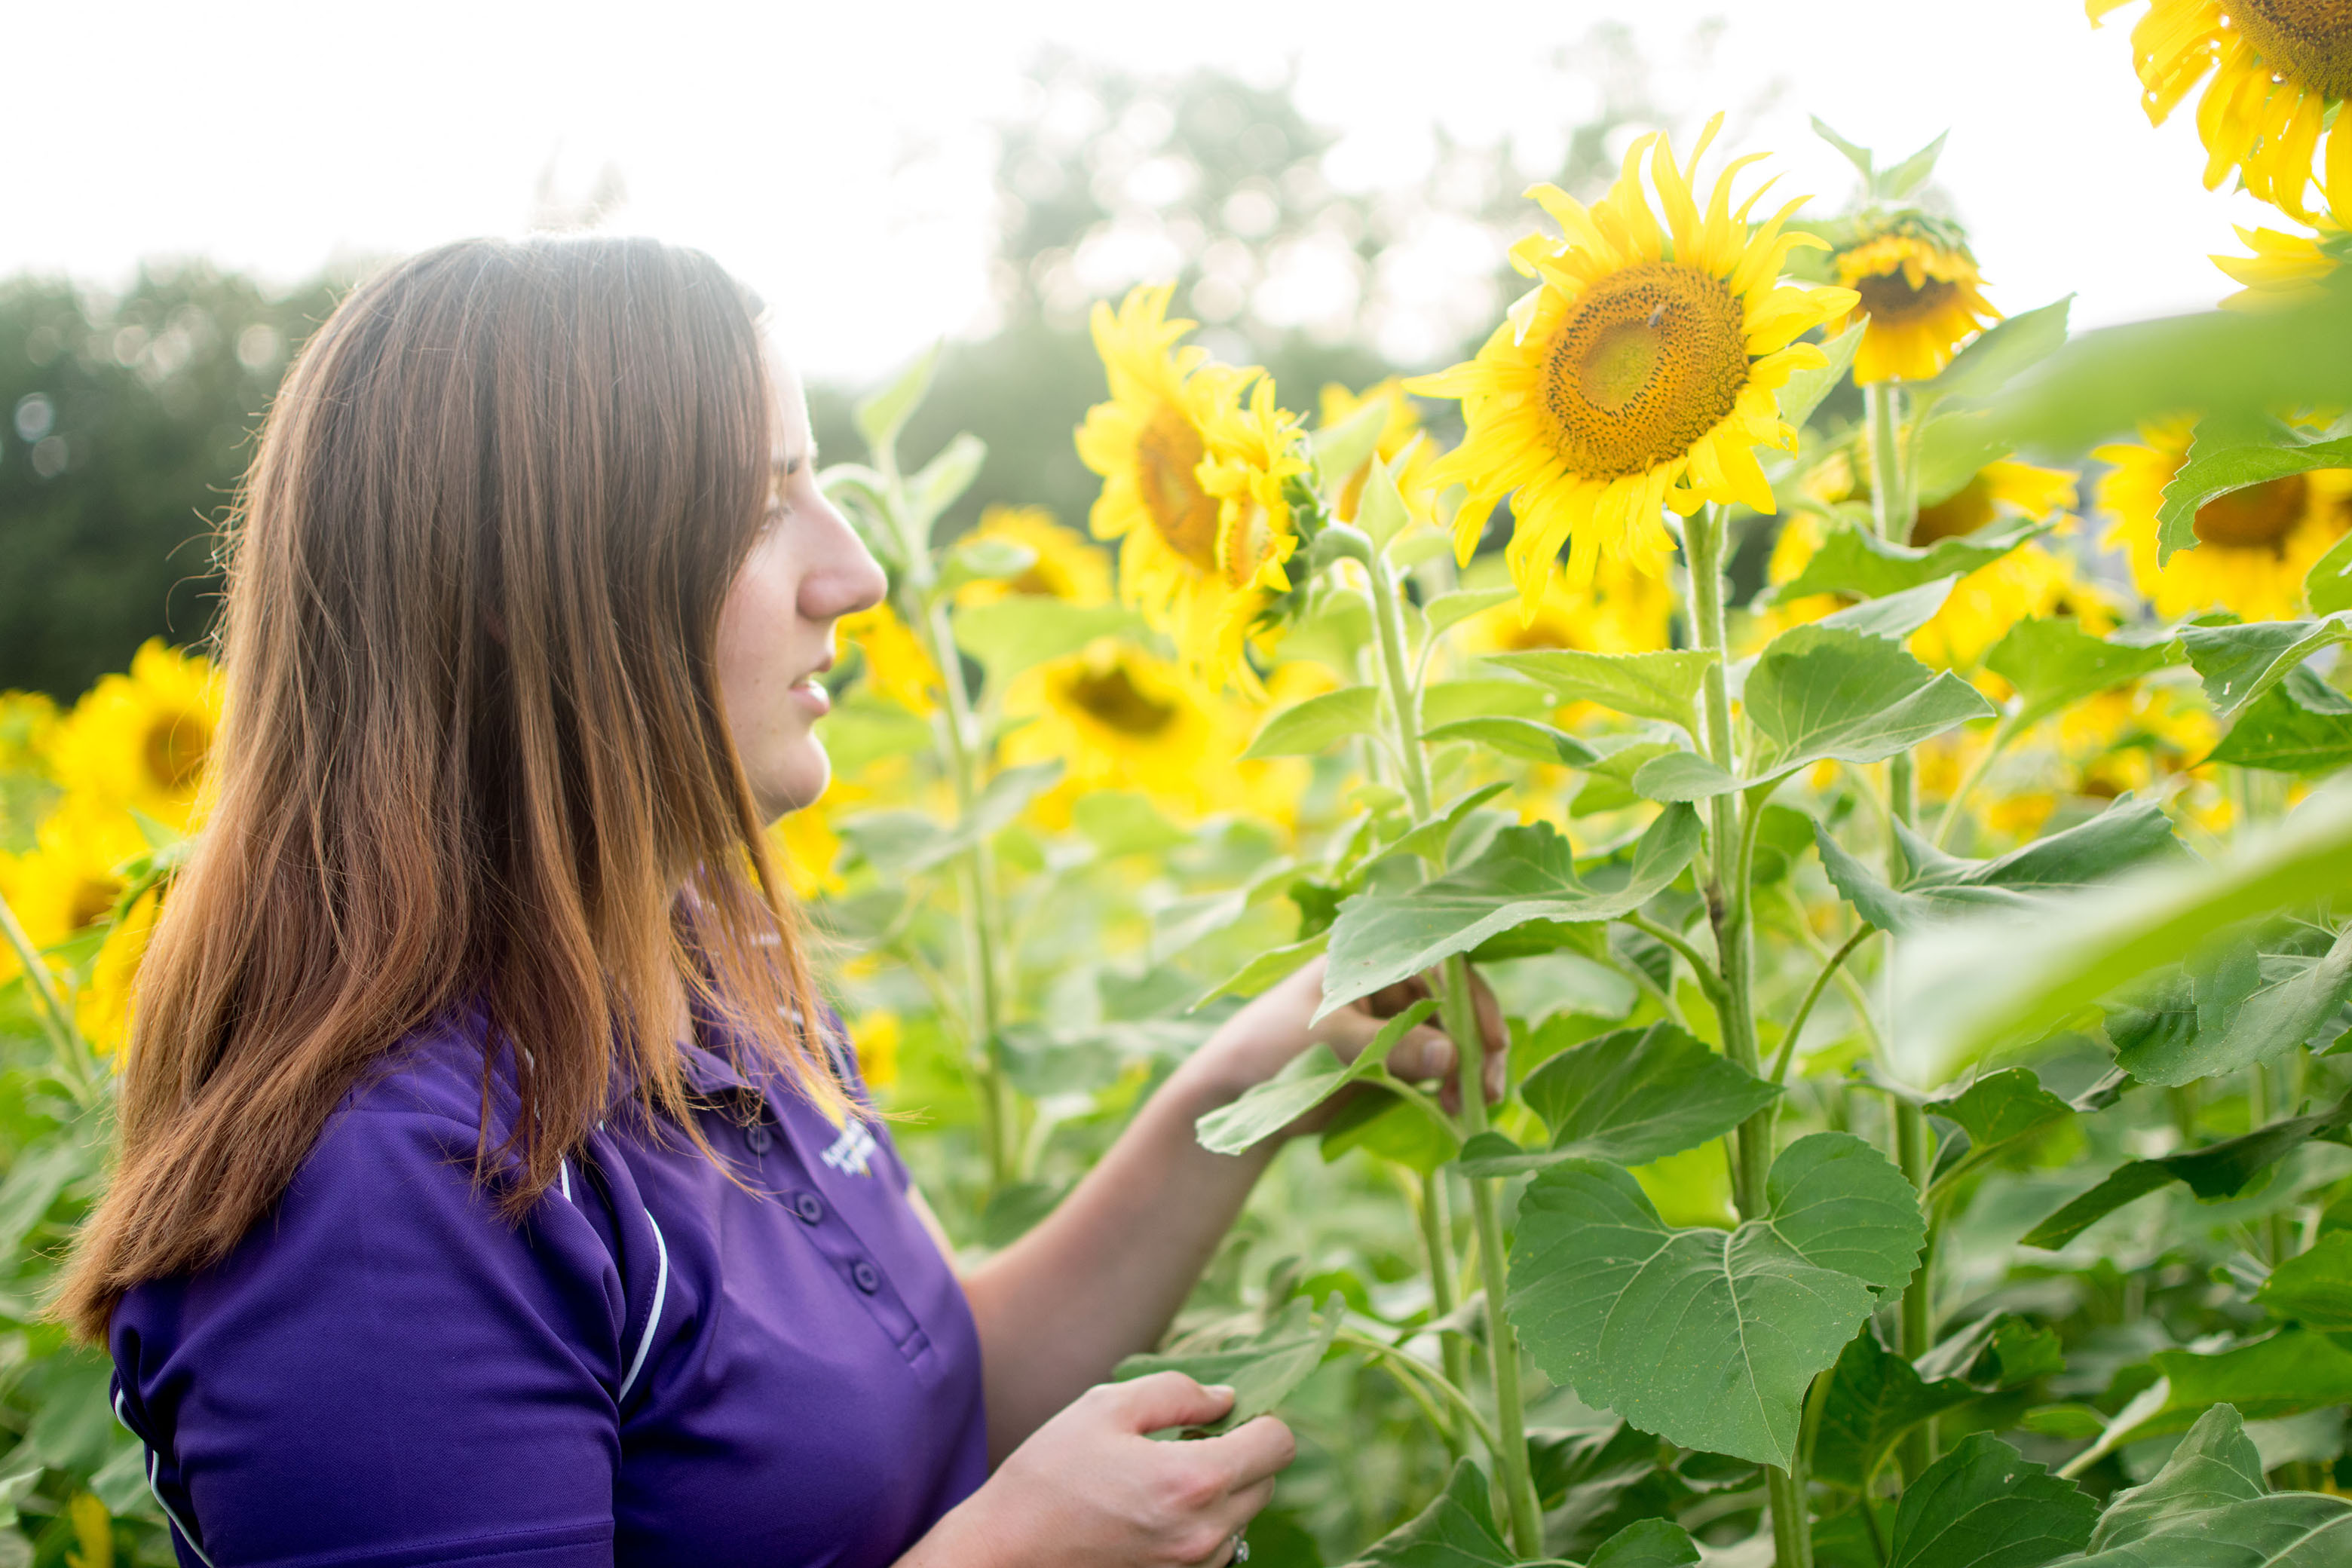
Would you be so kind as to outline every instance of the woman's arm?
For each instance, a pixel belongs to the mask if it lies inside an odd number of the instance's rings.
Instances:
[[[1164,1331],[1281,1143],[1274,1138],[1238,1156],[1212,1153],[1194,1138],[1194,1121],[1263,1082],[1318,1039],[1349,1059],[1369,1042],[1381,1023],[1373,1007],[1359,1003],[1309,1026],[1322,992],[1323,963],[1319,959],[1257,998],[1231,1019],[1148,1100],[1110,1152],[1047,1219],[964,1281],[981,1338],[992,1458],[1000,1461],[1055,1414],[1106,1378],[1122,1357],[1150,1348]],[[1453,1079],[1454,1045],[1426,1024],[1399,1042],[1388,1064],[1400,1078]],[[1480,1016],[1489,1055],[1489,1093],[1498,1077],[1507,1035],[1492,1000],[1481,992]]]

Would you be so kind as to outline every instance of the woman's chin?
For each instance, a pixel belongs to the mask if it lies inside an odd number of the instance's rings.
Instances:
[[[779,765],[753,778],[754,795],[768,823],[816,804],[829,784],[831,773],[829,758],[821,743],[811,734],[789,757],[779,759]]]

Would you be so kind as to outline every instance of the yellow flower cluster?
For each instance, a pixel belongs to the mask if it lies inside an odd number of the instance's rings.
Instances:
[[[151,889],[124,910],[125,864],[192,831],[200,812],[205,765],[221,717],[221,687],[207,659],[171,649],[156,639],[139,649],[127,674],[107,675],[62,715],[44,696],[0,693],[0,775],[28,787],[8,796],[43,801],[31,821],[0,824],[28,844],[15,852],[0,850],[0,891],[32,946],[47,955],[56,976],[73,993],[78,1025],[95,1047],[112,1052],[128,1037],[135,972],[156,913],[160,895]],[[14,950],[0,946],[0,983],[22,972]],[[84,945],[102,930],[105,934],[94,955]]]

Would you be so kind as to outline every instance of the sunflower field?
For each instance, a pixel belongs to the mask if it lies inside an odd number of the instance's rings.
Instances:
[[[774,828],[877,1095],[956,1243],[974,1258],[1021,1236],[1105,1151],[1135,1105],[1243,999],[1313,963],[1328,1009],[1370,997],[1392,1023],[1352,1062],[1323,1048],[1198,1125],[1204,1146],[1238,1153],[1337,1098],[1326,1129],[1276,1163],[1168,1343],[1121,1372],[1184,1367],[1293,1424],[1302,1456],[1247,1537],[1252,1566],[2341,1568],[2352,1563],[2352,327],[2338,200],[2352,204],[2352,23],[2316,0],[2147,0],[2123,40],[2152,121],[2193,106],[2210,166],[2282,215],[2219,264],[2244,288],[2219,311],[2070,335],[2065,301],[1999,310],[1960,226],[1918,204],[1942,142],[1889,163],[1820,125],[1861,176],[1847,211],[1774,194],[1764,152],[1642,136],[1596,201],[1540,185],[1510,259],[1527,288],[1469,361],[1401,383],[1300,389],[1210,357],[1154,285],[1093,311],[1106,394],[1074,436],[1100,494],[1085,521],[1007,506],[940,537],[985,454],[966,436],[911,469],[898,443],[931,378],[927,358],[857,409],[867,452],[822,476],[890,573],[887,603],[842,624],[826,798]],[[0,697],[0,1564],[170,1560],[139,1457],[105,1406],[108,1366],[42,1317],[46,1274],[101,1181],[112,1063],[135,1032],[137,957],[198,812],[218,689],[204,657],[152,645],[71,706]],[[1507,1091],[1402,1082],[1381,1061],[1414,1023],[1473,1036],[1474,969],[1508,1016]]]

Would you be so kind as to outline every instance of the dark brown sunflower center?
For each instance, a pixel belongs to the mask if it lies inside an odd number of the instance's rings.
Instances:
[[[79,931],[106,917],[111,911],[121,889],[112,879],[85,877],[76,883],[68,907],[68,918],[72,929]]]
[[[1162,407],[1137,438],[1138,485],[1155,528],[1171,549],[1203,572],[1215,572],[1219,503],[1200,488],[1196,472],[1206,448],[1194,426],[1177,409]]]
[[[2293,475],[2228,493],[2199,509],[2193,529],[2200,542],[2229,548],[2284,552],[2284,541],[2305,512],[2309,487],[2305,475]]]
[[[1041,564],[1033,566],[1007,582],[1007,589],[1013,595],[1056,598],[1065,596],[1061,584],[1048,574]]]
[[[1944,310],[1957,290],[1956,283],[1927,277],[1918,288],[1912,288],[1906,272],[1898,266],[1894,271],[1858,278],[1853,286],[1861,298],[1861,307],[1874,324],[1896,326],[1932,318]]]
[[[1682,454],[1730,414],[1749,376],[1741,300],[1720,279],[1677,263],[1650,262],[1629,268],[1595,283],[1571,308],[1554,338],[1541,392],[1560,457],[1571,473],[1607,479],[1642,472]]]
[[[1108,669],[1086,671],[1064,683],[1064,695],[1071,704],[1110,729],[1140,739],[1150,739],[1166,731],[1178,719],[1177,706],[1140,691],[1123,665],[1112,665]]]
[[[166,792],[176,793],[193,784],[201,768],[209,739],[210,725],[198,716],[184,711],[159,712],[150,722],[143,740],[143,760],[150,777]]]
[[[2296,84],[2336,99],[2352,97],[2352,0],[2238,0],[2227,9],[2268,67]]]
[[[1943,539],[1961,537],[1973,533],[1993,520],[1996,510],[1989,481],[1980,472],[1960,489],[1939,503],[1920,508],[1913,528],[1910,543],[1921,548]]]

